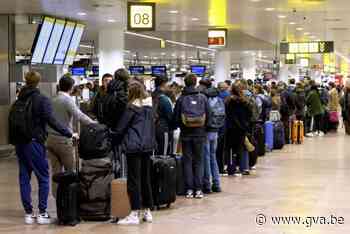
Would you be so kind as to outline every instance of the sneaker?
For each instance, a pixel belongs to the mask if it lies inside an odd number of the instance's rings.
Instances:
[[[198,199],[202,199],[204,196],[202,191],[201,190],[197,190],[199,191],[196,191],[195,198]]]
[[[243,170],[242,175],[246,175],[244,176],[249,175],[250,175],[250,172],[248,171],[244,171]]]
[[[193,192],[193,190],[188,190],[186,194],[186,198],[193,198],[194,197]]]
[[[323,137],[325,134],[323,132],[319,132],[318,135],[319,137]]]
[[[217,193],[223,192],[222,191],[220,187],[213,186],[212,188],[212,192]]]
[[[140,220],[138,214],[138,212],[136,211],[132,211],[128,216],[118,221],[117,224],[122,225],[136,225],[140,224]]]
[[[254,167],[250,167],[250,170],[255,171],[257,170],[256,166],[252,166]]]
[[[47,212],[40,214],[39,215],[37,218],[37,223],[41,225],[45,225],[50,224],[52,223],[51,218]]]
[[[314,137],[314,133],[310,132],[311,133],[307,133],[306,136],[309,137]]]
[[[30,225],[35,223],[36,221],[36,217],[34,213],[30,214],[25,214],[25,224],[26,224]]]
[[[153,221],[153,217],[150,209],[146,209],[143,214],[143,221],[148,223],[152,223]]]
[[[238,177],[242,177],[242,173],[238,171],[236,171],[233,175],[233,176]]]

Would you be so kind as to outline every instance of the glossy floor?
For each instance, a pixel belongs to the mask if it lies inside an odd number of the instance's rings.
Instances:
[[[104,223],[84,223],[75,227],[39,226],[23,226],[22,211],[19,199],[16,162],[14,158],[0,160],[0,233],[53,234],[88,234],[92,233],[115,234],[141,233],[164,234],[208,234],[216,233],[220,234],[249,233],[285,234],[293,233],[297,234],[306,233],[350,233],[350,155],[349,146],[350,138],[341,134],[306,139],[305,144],[298,146],[288,146],[282,151],[277,151],[260,160],[256,175],[240,178],[223,178],[223,193],[209,196],[201,200],[186,200],[180,198],[172,208],[154,213],[154,223],[131,227],[121,227],[114,224]],[[270,216],[314,216],[313,222],[321,222],[316,216],[329,216],[334,215],[345,218],[345,224],[331,225],[319,225],[313,224],[311,228],[306,227],[309,222],[302,225],[273,225]],[[264,214],[267,219],[267,224],[260,226],[256,225],[256,218],[257,214]],[[54,214],[54,203],[50,198],[50,212]]]

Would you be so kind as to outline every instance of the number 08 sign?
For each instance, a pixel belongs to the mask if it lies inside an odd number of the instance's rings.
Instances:
[[[151,31],[155,30],[155,3],[139,2],[128,2],[128,30],[133,31]]]

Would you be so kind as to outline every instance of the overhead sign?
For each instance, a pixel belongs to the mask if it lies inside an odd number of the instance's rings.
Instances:
[[[128,2],[127,15],[127,20],[128,30],[131,31],[154,31],[155,29],[156,16],[155,11],[155,3],[141,2]]]
[[[209,29],[208,32],[208,46],[211,48],[221,48],[226,47],[227,33],[227,29]]]
[[[285,64],[296,64],[296,55],[294,54],[287,54],[285,60]]]
[[[324,53],[333,53],[334,51],[334,42],[332,41],[319,41],[317,42],[298,42],[284,43],[284,42],[280,44],[280,53],[283,54],[302,54],[319,53],[323,54]]]

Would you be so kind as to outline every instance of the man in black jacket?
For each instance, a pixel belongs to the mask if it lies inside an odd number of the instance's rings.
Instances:
[[[50,217],[47,211],[47,203],[49,192],[49,181],[50,183],[49,169],[45,144],[47,137],[47,125],[65,137],[71,138],[72,134],[68,129],[64,127],[54,118],[51,104],[48,98],[41,94],[37,87],[41,79],[40,73],[35,72],[30,72],[25,75],[26,85],[20,92],[18,99],[23,100],[32,99],[32,139],[30,142],[17,144],[15,146],[19,164],[19,178],[21,197],[25,212],[25,224],[33,224],[36,219],[39,224],[47,224],[51,223]],[[31,175],[33,171],[38,180],[39,188],[39,214],[37,218],[33,211],[31,196]],[[22,138],[16,132],[10,129],[10,134],[16,138]]]
[[[203,170],[203,150],[206,140],[207,134],[206,130],[207,118],[209,115],[207,97],[196,90],[195,88],[197,81],[197,77],[193,74],[188,74],[185,78],[185,87],[182,94],[176,103],[174,113],[174,124],[181,129],[181,133],[180,137],[182,141],[182,145],[184,160],[184,167],[185,183],[187,191],[186,198],[192,198],[194,197],[199,199],[203,198],[202,186]],[[198,117],[195,113],[204,113],[206,119],[204,124],[192,125],[186,124],[187,114],[189,108],[189,104],[193,106],[193,111],[194,118]],[[192,101],[188,102],[186,101],[192,99]],[[194,196],[194,191],[196,192]]]

